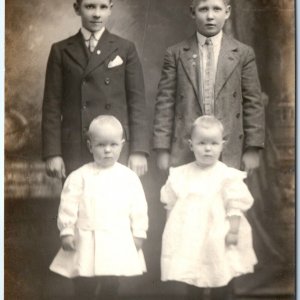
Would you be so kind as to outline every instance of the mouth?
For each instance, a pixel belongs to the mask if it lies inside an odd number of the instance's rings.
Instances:
[[[206,24],[205,26],[209,28],[213,28],[217,26],[214,24]]]

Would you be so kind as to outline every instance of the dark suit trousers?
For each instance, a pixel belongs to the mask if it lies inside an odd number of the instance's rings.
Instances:
[[[117,276],[98,276],[96,277],[77,277],[73,279],[75,296],[74,300],[118,300],[118,294],[119,280]]]

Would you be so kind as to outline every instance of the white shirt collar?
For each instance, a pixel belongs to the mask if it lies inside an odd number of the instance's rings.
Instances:
[[[210,37],[212,41],[212,43],[214,46],[220,44],[221,44],[221,39],[222,41],[223,34],[222,29],[217,35]],[[206,37],[202,35],[197,31],[197,37],[198,43],[201,47],[202,46],[204,45],[207,38],[208,37]]]
[[[94,35],[95,38],[98,42],[101,37],[105,29],[105,27],[104,27],[99,31],[93,33],[91,32],[85,28],[83,27],[81,27],[81,32],[86,42],[87,41],[90,39],[90,38],[92,34],[95,34]]]

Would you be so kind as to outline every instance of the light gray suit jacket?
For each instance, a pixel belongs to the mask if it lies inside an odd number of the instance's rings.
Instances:
[[[224,34],[222,39],[216,74],[215,89],[215,115],[223,124],[225,129],[224,136],[226,141],[221,158],[223,162],[230,166],[239,168],[243,152],[246,148],[253,147],[264,148],[264,108],[254,52],[252,48]],[[197,117],[203,115],[203,107],[202,94],[199,87],[201,73],[198,61],[198,46],[196,33],[191,38],[169,48],[166,53],[160,81],[155,109],[153,149],[165,149],[171,152],[171,166],[177,166],[195,160],[189,148],[188,143],[192,124]]]

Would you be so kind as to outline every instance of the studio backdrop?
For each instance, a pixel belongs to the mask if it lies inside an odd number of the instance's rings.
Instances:
[[[70,282],[57,277],[47,269],[59,246],[59,240],[56,220],[61,184],[58,180],[48,178],[45,173],[45,166],[41,159],[41,112],[46,65],[51,44],[76,33],[80,27],[80,18],[74,14],[72,0],[10,0],[6,3],[5,86],[5,246],[5,299],[58,299],[70,293]],[[254,245],[259,261],[255,273],[241,278],[236,282],[236,293],[256,295],[292,295],[294,291],[294,242],[295,208],[294,185],[295,64],[295,13],[293,0],[232,0],[232,15],[225,28],[226,32],[254,48],[263,92],[266,111],[266,148],[261,155],[262,165],[247,181],[255,199],[255,204],[248,215],[254,234]],[[193,34],[195,29],[189,10],[190,0],[115,0],[113,10],[108,29],[112,32],[134,41],[142,63],[145,80],[149,130],[152,126],[156,94],[164,55],[166,48]],[[156,169],[154,152],[149,159],[150,171],[142,179],[149,207],[150,227],[145,249],[148,273],[132,281],[122,280],[121,295],[160,295],[185,294],[184,289],[177,285],[161,283],[159,264],[161,236],[165,220],[165,212],[159,198],[160,188],[167,176]]]

